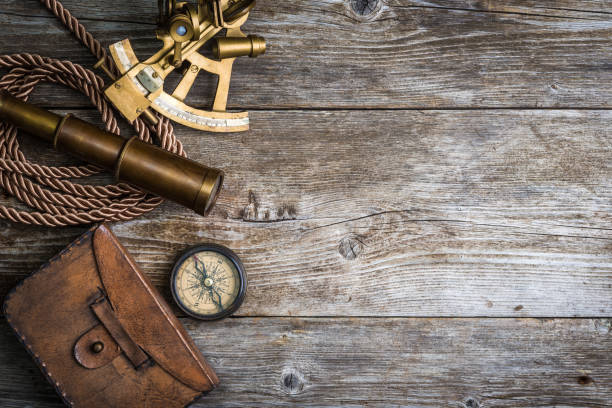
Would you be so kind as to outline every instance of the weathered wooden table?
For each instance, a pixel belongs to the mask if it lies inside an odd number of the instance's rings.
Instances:
[[[212,323],[182,320],[218,373],[223,384],[196,406],[241,407],[285,406],[532,407],[603,407],[612,405],[612,116],[612,0],[502,1],[495,0],[279,1],[261,0],[244,29],[266,36],[270,46],[265,57],[237,62],[230,94],[230,108],[251,110],[252,129],[249,133],[221,135],[197,132],[178,126],[176,131],[192,158],[227,171],[226,187],[213,214],[206,219],[168,202],[150,215],[111,227],[168,298],[168,273],[176,253],[194,244],[209,241],[229,245],[244,259],[251,283],[245,303],[234,318]],[[5,0],[0,7],[0,53],[30,52],[71,60],[91,67],[95,61],[36,0]],[[152,55],[159,45],[151,39],[157,2],[150,0],[64,0],[64,4],[106,45],[129,36],[140,56]],[[0,220],[0,296],[87,229],[28,228]],[[4,322],[0,327],[0,405],[4,407],[58,407],[62,404]],[[31,100],[64,113],[70,111],[88,120],[100,120],[81,95],[57,87],[41,86]],[[48,164],[69,160],[23,138],[30,156]],[[214,83],[203,81],[195,101],[207,102]]]

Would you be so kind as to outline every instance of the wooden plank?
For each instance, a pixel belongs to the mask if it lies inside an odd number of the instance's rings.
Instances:
[[[500,0],[477,2],[466,0],[411,1],[407,0],[357,2],[346,0],[311,1],[301,0],[289,2],[260,1],[245,28],[247,32],[264,35],[271,45],[265,57],[237,61],[229,101],[231,108],[414,108],[533,107],[612,107],[612,73],[609,56],[609,41],[612,34],[611,1],[567,0],[544,4],[534,1],[516,1],[511,4]],[[43,54],[92,66],[95,60],[34,0],[7,0],[0,11],[0,24],[12,28],[2,33],[2,53],[28,52]],[[151,56],[159,47],[153,36],[156,2],[150,0],[90,2],[64,0],[65,4],[106,46],[129,36],[141,58]],[[46,91],[44,101],[52,106],[87,106],[86,101],[66,92]],[[214,78],[203,79],[189,102],[197,106],[206,106],[214,89]],[[371,11],[369,15],[359,15],[360,10]],[[366,2],[369,7],[351,6]]]
[[[354,407],[456,407],[461,408],[492,407],[608,407],[612,399],[611,321],[583,319],[545,320],[521,319],[353,319],[241,318],[206,324],[184,319],[188,330],[219,375],[222,384],[193,407],[288,407],[292,406],[309,407],[331,406]],[[2,323],[0,333],[0,404],[7,408],[28,406],[40,408],[61,407],[61,403],[6,325]]]
[[[341,111],[323,112],[263,111],[253,113],[253,131],[244,134],[214,135],[179,128],[180,136],[192,158],[227,171],[225,188],[213,214],[206,219],[171,203],[147,216],[112,226],[139,263],[168,297],[167,276],[176,253],[199,242],[214,241],[233,247],[244,260],[250,276],[250,289],[240,316],[467,316],[606,317],[612,314],[612,169],[609,131],[611,111],[476,111]],[[0,295],[74,239],[84,228],[51,230],[0,223]],[[41,162],[52,160],[41,151]],[[93,117],[79,112],[86,120]]]

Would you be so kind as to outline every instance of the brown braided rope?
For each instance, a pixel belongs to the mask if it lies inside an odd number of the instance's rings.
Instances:
[[[104,186],[75,183],[70,179],[82,179],[96,174],[103,170],[91,165],[54,167],[39,165],[28,161],[19,147],[16,128],[0,121],[0,188],[34,210],[30,212],[0,205],[0,217],[19,223],[52,226],[76,225],[107,221],[130,220],[154,209],[162,202],[161,198],[151,195],[124,183]],[[9,73],[0,78],[0,87],[20,99],[26,101],[38,83],[47,82],[64,85],[83,93],[99,111],[108,131],[119,134],[119,129],[111,108],[103,96],[104,81],[91,71],[69,61],[63,61],[31,54],[0,55],[0,69],[10,69]],[[113,72],[117,73],[113,62],[99,43],[58,0],[40,0],[98,59],[104,58]],[[153,134],[163,148],[185,157],[182,145],[174,135],[172,126],[167,118],[158,115],[159,125],[149,128],[140,118],[132,123],[140,139],[151,143]]]

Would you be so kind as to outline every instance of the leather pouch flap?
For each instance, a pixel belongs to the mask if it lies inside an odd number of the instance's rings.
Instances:
[[[156,291],[109,229],[102,225],[94,232],[93,243],[94,252],[102,283],[117,318],[127,333],[155,362],[180,381],[195,390],[208,391],[218,384],[218,379],[169,307]]]

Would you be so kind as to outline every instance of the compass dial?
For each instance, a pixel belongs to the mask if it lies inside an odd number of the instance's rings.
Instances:
[[[182,310],[193,317],[206,320],[220,319],[233,313],[241,304],[246,291],[246,274],[240,261],[234,253],[225,247],[210,244],[190,249],[180,257],[173,269],[171,284],[172,292],[176,302]]]

